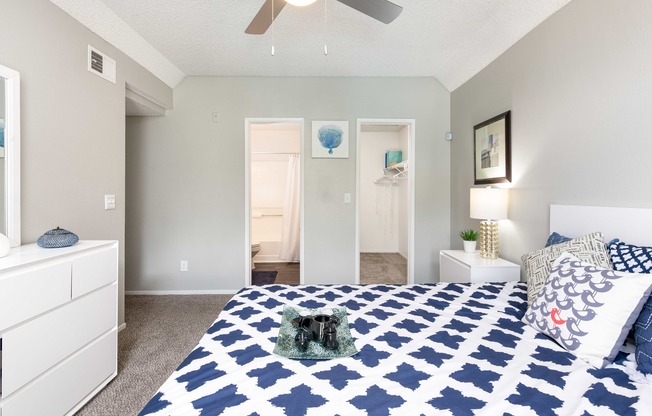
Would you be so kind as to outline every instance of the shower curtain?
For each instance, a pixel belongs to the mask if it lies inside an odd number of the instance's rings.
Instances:
[[[292,262],[300,260],[300,157],[297,153],[289,156],[283,215],[283,222],[280,246],[279,258],[285,261]]]

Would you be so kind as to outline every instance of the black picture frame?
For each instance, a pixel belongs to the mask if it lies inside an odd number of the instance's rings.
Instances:
[[[511,111],[507,111],[474,126],[474,152],[473,156],[474,164],[474,184],[479,185],[511,182]]]

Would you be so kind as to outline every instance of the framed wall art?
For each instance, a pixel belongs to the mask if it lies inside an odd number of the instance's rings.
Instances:
[[[485,184],[502,183],[511,181],[511,142],[510,131],[511,127],[510,118],[510,111],[501,114],[474,126],[474,184],[478,185]]]
[[[349,158],[349,125],[348,121],[312,121],[312,158]]]

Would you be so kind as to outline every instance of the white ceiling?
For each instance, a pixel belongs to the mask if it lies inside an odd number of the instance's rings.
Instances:
[[[248,35],[243,32],[265,0],[50,0],[55,4],[145,67],[171,87],[175,87],[185,76],[205,75],[218,76],[239,76],[436,77],[450,92],[456,89],[570,0],[392,0],[403,8],[402,14],[392,23],[385,25],[335,0],[319,0],[311,6],[301,8],[287,5],[273,24],[275,55],[271,57],[272,35],[270,30],[264,35]],[[324,34],[324,1],[327,1],[327,30]],[[328,46],[328,56],[324,55],[324,37]]]

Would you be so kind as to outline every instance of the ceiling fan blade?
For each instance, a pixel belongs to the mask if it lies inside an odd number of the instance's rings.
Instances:
[[[336,0],[356,10],[386,24],[390,23],[398,17],[404,8],[386,0]]]
[[[273,10],[275,19],[286,4],[285,0],[266,0],[245,31],[248,34],[264,34],[271,25],[273,20],[272,17],[272,2],[274,2]]]

